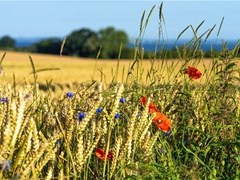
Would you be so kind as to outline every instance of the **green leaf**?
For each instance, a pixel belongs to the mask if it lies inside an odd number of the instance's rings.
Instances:
[[[234,68],[232,67],[236,66],[236,62],[235,64],[234,62],[229,64],[225,67],[225,71],[229,71],[227,70]]]

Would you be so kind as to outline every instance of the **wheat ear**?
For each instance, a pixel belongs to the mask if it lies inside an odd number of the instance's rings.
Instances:
[[[78,131],[82,133],[83,132],[84,132],[87,125],[90,120],[93,116],[99,106],[101,102],[100,100],[99,100],[88,114],[82,121],[78,127]]]
[[[123,137],[119,136],[116,141],[114,148],[115,149],[112,163],[111,165],[110,178],[111,179],[116,168],[117,162],[118,160],[122,160],[120,159],[119,158],[120,147],[122,143],[122,138]]]
[[[12,137],[10,146],[13,147],[14,147],[17,139],[17,137],[19,133],[23,120],[23,115],[25,106],[25,102],[23,99],[20,103],[20,105],[18,109],[18,112],[16,124],[14,129],[14,133]]]

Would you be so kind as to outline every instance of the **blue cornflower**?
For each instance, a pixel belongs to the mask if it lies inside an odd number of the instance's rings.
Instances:
[[[0,102],[5,103],[9,102],[8,101],[8,97],[4,98],[0,98]]]
[[[184,138],[185,139],[179,138],[179,141],[182,141],[183,139],[183,143],[186,144],[188,141],[188,135],[186,134],[185,133]]]
[[[59,138],[56,142],[57,145],[59,145],[61,141],[60,140]]]
[[[85,118],[86,116],[86,114],[82,112],[80,112],[79,114],[78,112],[78,117],[80,121],[84,119],[82,118]]]
[[[4,167],[4,171],[6,171],[10,168],[10,164],[12,164],[12,163],[11,159],[10,161],[6,160],[6,162],[2,163],[0,163],[0,166]]]
[[[141,117],[141,113],[139,112],[138,111],[137,117]]]
[[[71,92],[67,92],[66,95],[67,97],[72,98],[74,95],[75,94]]]
[[[120,102],[123,103],[127,102],[126,101],[126,98],[122,98],[124,97],[120,98]]]
[[[103,110],[103,108],[98,108],[96,111],[96,113],[100,114]]]
[[[166,132],[163,132],[163,136],[170,136],[171,134],[171,130],[170,130]]]
[[[114,119],[116,119],[120,117],[120,113],[116,113]]]

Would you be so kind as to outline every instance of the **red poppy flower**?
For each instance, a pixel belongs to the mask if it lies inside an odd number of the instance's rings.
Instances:
[[[149,113],[151,113],[151,114],[155,112],[158,112],[159,111],[154,103],[151,102],[149,105]]]
[[[170,130],[172,122],[171,124],[171,120],[170,120],[163,114],[159,112],[156,112],[155,116],[153,120],[156,126],[160,129],[165,132],[168,132]]]
[[[168,119],[164,114],[160,113],[158,109],[157,110],[157,106],[154,103],[150,102],[149,107],[149,113],[152,113],[150,114],[156,113],[153,119],[154,122],[156,126],[160,129],[165,132],[168,132],[170,130],[171,126],[171,120]],[[147,99],[144,95],[141,99],[142,104],[145,105],[147,100]]]
[[[146,105],[147,98],[145,97],[147,96],[143,96],[141,99],[141,101],[142,105]]]
[[[107,160],[112,158],[113,156],[113,152],[109,152],[107,156],[106,155],[105,151],[103,149],[99,148],[97,148],[95,152],[95,155],[99,158],[103,160],[106,160],[107,158]]]
[[[189,65],[187,70],[185,70],[184,74],[188,74],[189,76],[189,78],[194,79],[199,79],[202,75],[202,74],[199,70],[194,67],[191,67]]]
[[[149,112],[151,113],[158,112],[159,111],[154,103],[150,102],[149,107]],[[146,105],[147,98],[145,97],[147,96],[143,96],[141,99],[141,103],[144,105]]]

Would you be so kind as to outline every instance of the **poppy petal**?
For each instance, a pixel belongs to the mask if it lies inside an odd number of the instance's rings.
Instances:
[[[152,113],[160,111],[158,110],[157,107],[154,103],[150,103],[149,108],[149,113]]]
[[[159,112],[156,112],[156,113],[153,120],[156,126],[160,129],[165,132],[169,131],[171,127],[171,120],[170,120],[163,114]]]
[[[188,74],[189,76],[189,78],[194,79],[199,79],[202,75],[202,74],[197,68],[188,66],[188,68],[189,69],[185,70],[184,74]]]
[[[147,97],[145,96],[144,95],[141,99],[141,101],[142,105],[146,105]]]
[[[100,148],[97,148],[95,152],[95,155],[99,158],[103,160],[107,159],[111,159],[113,156],[114,155],[113,152],[109,152],[107,156],[106,155],[104,150]]]

